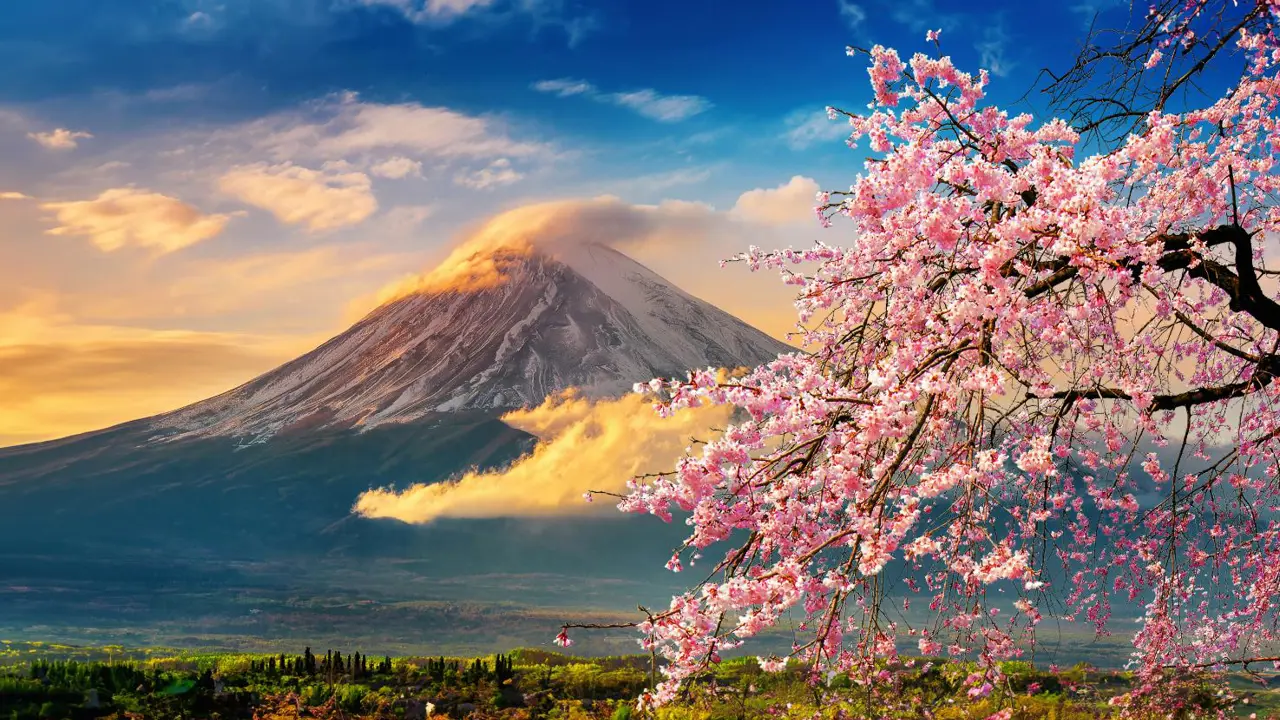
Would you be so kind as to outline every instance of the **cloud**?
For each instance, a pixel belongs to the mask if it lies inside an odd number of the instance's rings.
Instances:
[[[581,80],[562,78],[563,79],[545,80],[534,83],[531,87],[538,92],[554,94],[560,97],[567,97],[584,94],[594,95],[597,91],[591,83]]]
[[[271,212],[281,223],[304,226],[311,232],[330,230],[357,224],[365,220],[377,210],[378,204],[371,191],[370,178],[363,173],[311,169],[289,163],[274,165],[258,164],[233,168],[217,181],[220,189],[246,203]]]
[[[788,129],[781,136],[792,149],[803,150],[823,142],[831,143],[837,140],[848,138],[851,132],[847,122],[841,119],[833,120],[825,110],[796,110],[783,120]]]
[[[1125,6],[1124,0],[1089,0],[1067,6],[1069,11],[1079,16],[1084,27],[1088,27],[1093,24],[1096,18],[1100,15],[1116,8]]]
[[[690,95],[662,95],[650,88],[631,92],[616,93],[611,96],[615,103],[633,110],[646,117],[663,122],[677,122],[701,113],[711,108],[711,103],[702,97]]]
[[[592,84],[583,80],[563,78],[536,82],[530,87],[539,92],[554,94],[560,97],[583,96],[629,109],[645,117],[662,122],[677,122],[709,110],[713,104],[705,98],[693,95],[665,95],[651,88],[625,92],[602,93]]]
[[[296,350],[292,343],[282,343],[277,339],[242,334],[158,331],[128,327],[79,323],[58,310],[53,297],[40,297],[0,311],[0,397],[0,445],[34,442],[92,430],[166,411],[221,392],[291,357]]]
[[[785,184],[773,189],[756,189],[742,193],[731,210],[730,214],[749,221],[772,225],[780,225],[815,220],[814,208],[816,204],[816,196],[820,189],[818,183],[813,179],[795,175]]]
[[[479,190],[483,190],[513,183],[518,181],[525,176],[513,169],[509,160],[505,158],[499,158],[476,172],[454,178],[457,184]]]
[[[497,214],[459,237],[451,253],[427,272],[406,275],[350,305],[347,317],[362,315],[374,306],[414,293],[477,290],[506,282],[508,262],[534,247],[553,255],[590,243],[605,244],[622,251],[686,291],[781,339],[796,328],[795,289],[770,270],[752,274],[740,263],[721,269],[719,262],[746,251],[749,245],[776,247],[812,245],[822,231],[812,211],[817,184],[809,178],[794,177],[776,188],[750,190],[740,195],[732,209],[723,212],[701,203],[666,200],[655,205],[634,205],[611,196],[543,202],[522,206]],[[822,236],[828,244],[841,245],[841,237]],[[803,214],[810,222],[798,222]]]
[[[0,200],[21,200],[32,199],[31,197],[23,193],[15,191],[5,191],[0,193]]]
[[[443,517],[466,518],[561,515],[588,512],[593,506],[584,502],[583,493],[590,490],[624,493],[627,481],[639,475],[669,470],[673,459],[684,452],[692,437],[709,442],[730,417],[728,407],[701,407],[683,410],[667,418],[659,417],[642,395],[628,395],[616,400],[588,400],[571,391],[548,399],[539,407],[505,414],[503,422],[540,438],[533,452],[503,471],[467,474],[453,482],[433,485],[418,484],[401,491],[385,489],[367,491],[358,498],[352,511],[367,518],[392,518],[407,523],[428,523]]]
[[[68,150],[76,148],[80,139],[89,139],[93,137],[91,133],[80,131],[73,131],[63,128],[58,128],[50,132],[30,132],[26,136],[46,148],[54,150]]]
[[[232,215],[224,214],[205,215],[194,207],[173,197],[136,188],[114,188],[103,192],[94,200],[41,203],[40,208],[54,212],[59,225],[45,232],[51,235],[72,235],[88,237],[100,249],[107,252],[131,246],[153,249],[161,253],[168,253],[214,237],[221,233]]]
[[[713,168],[708,167],[683,169],[634,177],[612,182],[606,185],[610,194],[625,196],[637,194],[652,194],[675,187],[687,185],[696,185],[707,181],[713,174]]]
[[[552,148],[546,144],[516,140],[508,136],[497,119],[468,115],[442,107],[426,107],[416,103],[386,104],[360,102],[356,93],[343,93],[307,105],[299,111],[278,114],[223,132],[222,137],[233,141],[240,137],[256,138],[256,147],[279,160],[310,159],[324,161],[390,152],[411,157],[466,158],[522,157],[552,154]]]
[[[384,220],[391,230],[401,232],[410,231],[418,227],[435,213],[434,205],[409,205],[407,206],[397,206],[390,209],[384,214]]]
[[[850,0],[838,0],[839,6],[839,13],[849,27],[854,30],[860,30],[867,18],[867,13],[862,7]]]
[[[421,23],[436,21],[450,20],[474,10],[488,7],[494,4],[494,0],[424,0],[365,0],[357,0],[358,4],[370,7],[389,7],[401,12],[410,22]]]
[[[571,49],[584,37],[601,26],[596,14],[573,15],[569,13],[565,0],[336,0],[335,5],[383,7],[397,12],[410,22],[423,25],[442,26],[455,22],[464,17],[483,20],[491,26],[517,18],[524,18],[530,21],[535,32],[547,27],[557,27],[563,31]]]
[[[998,77],[1006,77],[1016,65],[1005,57],[1009,38],[1002,19],[998,19],[984,26],[983,39],[975,44],[980,56],[979,63],[992,74]]]
[[[421,177],[422,171],[422,162],[401,156],[396,156],[374,164],[370,169],[370,173],[376,176],[391,179],[402,179],[410,176]]]

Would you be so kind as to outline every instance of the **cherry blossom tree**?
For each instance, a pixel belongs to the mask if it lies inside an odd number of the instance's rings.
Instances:
[[[900,652],[977,659],[968,694],[981,698],[999,682],[998,660],[1027,656],[1046,612],[1110,632],[1114,602],[1146,607],[1133,640],[1133,663],[1143,682],[1118,704],[1127,709],[1170,703],[1169,678],[1200,669],[1276,660],[1280,611],[1280,289],[1275,281],[1280,151],[1280,2],[1165,0],[1120,54],[1088,53],[1050,89],[1075,103],[1066,120],[1011,114],[987,103],[988,75],[962,73],[948,57],[901,56],[879,45],[868,51],[875,102],[865,115],[831,109],[851,125],[850,144],[871,151],[863,172],[848,190],[821,194],[816,211],[825,226],[840,215],[841,243],[743,256],[753,268],[779,268],[799,288],[803,351],[727,381],[712,369],[636,388],[653,394],[661,414],[704,403],[735,406],[742,417],[719,437],[690,451],[670,474],[635,481],[619,507],[664,518],[686,514],[692,532],[668,565],[673,571],[714,552],[707,579],[640,624],[644,645],[663,658],[665,680],[645,701],[669,702],[683,681],[795,612],[804,617],[789,657],[761,657],[765,669],[781,669],[790,656],[821,672],[846,672],[865,685],[887,684]],[[1212,57],[1229,52],[1243,69],[1221,96],[1190,107],[1182,94]],[[1106,102],[1107,82],[1088,73],[1119,56],[1156,79],[1147,92]],[[1209,18],[1218,33],[1197,30]]]

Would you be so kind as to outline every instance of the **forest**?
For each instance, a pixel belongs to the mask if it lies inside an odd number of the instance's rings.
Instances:
[[[1114,714],[1109,701],[1132,688],[1133,673],[1096,670],[1084,662],[1073,667],[1040,669],[1025,661],[1002,664],[1003,685],[976,699],[967,689],[977,664],[936,658],[903,658],[892,674],[898,684],[897,703],[885,704],[884,692],[868,693],[847,675],[831,673],[818,679],[796,662],[781,672],[764,672],[754,657],[727,658],[695,677],[678,701],[655,709],[637,710],[636,700],[655,683],[659,669],[650,655],[583,658],[531,648],[482,657],[391,657],[327,649],[322,655],[305,646],[301,653],[238,654],[90,648],[7,642],[0,660],[0,720],[301,720],[423,720],[427,717],[526,720],[629,720],[646,716],[659,720],[745,720],[757,718],[983,718],[1006,711],[1009,718],[1098,718]],[[1241,717],[1280,717],[1280,676],[1236,671],[1228,676],[1207,674],[1184,678],[1184,715],[1225,713]]]

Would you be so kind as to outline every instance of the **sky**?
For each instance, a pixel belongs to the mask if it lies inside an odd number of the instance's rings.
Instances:
[[[846,228],[821,229],[812,211],[816,191],[851,185],[864,157],[844,145],[845,127],[826,118],[826,105],[858,111],[870,102],[865,59],[845,57],[846,45],[888,44],[904,54],[934,51],[924,32],[941,28],[941,50],[967,70],[989,69],[992,99],[1018,110],[1039,110],[1028,94],[1041,67],[1062,67],[1093,16],[1127,12],[1116,0],[1040,4],[1036,9],[982,0],[613,1],[533,0],[65,0],[54,3],[8,2],[0,6],[0,241],[0,447],[64,436],[169,410],[231,388],[321,343],[375,305],[380,289],[429,268],[487,219],[533,203],[612,196],[678,219],[700,212],[707,223],[671,222],[673,236],[636,256],[683,288],[781,337],[793,322],[787,290],[774,276],[749,277],[739,265],[721,271],[715,261],[748,248],[837,242]]]

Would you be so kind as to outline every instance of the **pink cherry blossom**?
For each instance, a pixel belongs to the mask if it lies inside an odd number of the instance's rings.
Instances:
[[[865,139],[874,157],[847,190],[820,194],[818,214],[842,238],[803,250],[749,251],[738,259],[752,267],[778,270],[800,291],[796,312],[810,327],[798,338],[806,348],[727,381],[712,368],[638,386],[663,414],[702,404],[733,406],[741,418],[677,463],[673,473],[632,483],[621,510],[687,519],[692,531],[668,567],[679,571],[681,555],[725,548],[709,579],[639,625],[645,647],[663,656],[665,681],[644,701],[660,705],[707,663],[794,614],[804,618],[791,658],[867,685],[878,684],[901,639],[914,638],[921,653],[976,657],[980,671],[968,690],[976,698],[999,686],[999,662],[1032,648],[1045,603],[1056,603],[1055,615],[1109,634],[1115,598],[1146,605],[1132,644],[1140,685],[1115,703],[1127,713],[1177,703],[1179,677],[1251,658],[1280,637],[1280,382],[1280,308],[1265,253],[1280,232],[1280,42],[1274,33],[1241,30],[1230,38],[1246,69],[1222,96],[1199,108],[1151,111],[1139,131],[1100,153],[1061,120],[1011,114],[987,102],[988,75],[962,72],[951,60],[872,47],[868,74],[875,102],[864,115],[846,114],[854,142]],[[882,577],[892,571],[935,617],[930,627],[906,626],[882,609]],[[1184,14],[1159,19],[1174,42],[1192,42],[1187,16],[1203,11],[1206,0],[1188,0]],[[1280,25],[1280,2],[1256,1],[1270,28]],[[788,658],[762,658],[765,670],[782,670]]]

